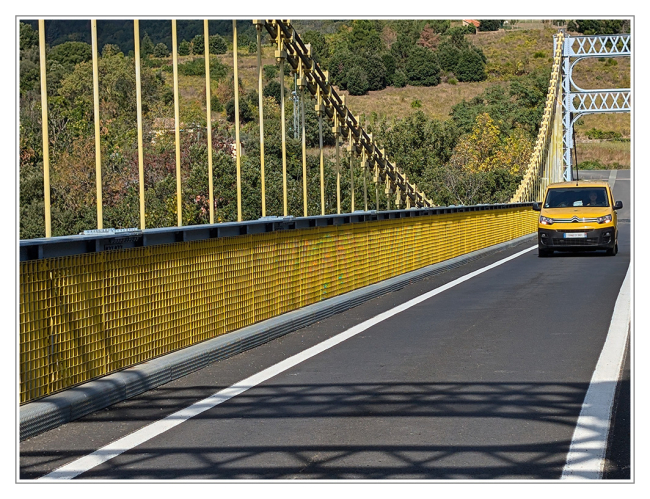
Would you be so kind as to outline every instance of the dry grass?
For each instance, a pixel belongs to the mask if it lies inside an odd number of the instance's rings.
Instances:
[[[630,168],[631,163],[630,146],[630,142],[614,142],[610,141],[594,142],[582,142],[578,141],[576,147],[578,162],[589,161],[597,161],[604,166],[617,164],[621,167]]]
[[[374,91],[362,96],[349,96],[345,90],[338,93],[347,95],[347,103],[353,114],[370,116],[375,112],[377,116],[396,117],[404,117],[418,109],[431,118],[443,120],[448,119],[453,106],[464,100],[468,100],[482,93],[488,86],[492,86],[496,82],[481,82],[477,83],[458,83],[453,85],[446,82],[434,87],[421,87],[407,86],[403,88],[389,87],[380,91]],[[420,103],[422,107],[411,107],[416,100]],[[496,83],[505,85],[505,83]]]

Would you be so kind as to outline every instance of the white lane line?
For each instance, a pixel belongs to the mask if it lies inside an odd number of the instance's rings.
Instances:
[[[618,296],[606,340],[592,377],[573,436],[566,462],[561,479],[566,480],[590,480],[602,478],[611,415],[616,387],[620,375],[629,331],[631,312],[630,304],[631,300],[630,271],[629,267]]]
[[[190,406],[136,431],[90,454],[65,465],[38,479],[40,480],[69,480],[157,436],[195,416],[224,402],[322,352],[356,335],[381,322],[430,298],[537,248],[537,244],[529,248],[470,273],[378,315],[310,348],[210,396]]]

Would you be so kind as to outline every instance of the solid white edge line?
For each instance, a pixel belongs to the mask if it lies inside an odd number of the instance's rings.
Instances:
[[[235,384],[164,418],[148,425],[99,449],[92,453],[69,463],[39,478],[38,480],[69,480],[157,436],[195,416],[224,402],[318,354],[352,337],[389,318],[455,286],[518,257],[538,247],[535,245],[457,279],[406,302],[361,323],[331,338],[305,350]]]
[[[623,363],[631,319],[631,305],[630,266],[620,290],[614,309],[607,337],[592,377],[576,426],[561,478],[565,480],[593,480],[602,479],[612,411],[615,394]]]

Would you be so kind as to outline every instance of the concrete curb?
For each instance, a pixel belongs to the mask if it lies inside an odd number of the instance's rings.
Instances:
[[[211,363],[238,354],[289,333],[359,305],[364,302],[387,293],[396,291],[411,283],[440,273],[524,242],[536,240],[536,234],[531,234],[394,277],[281,315],[226,334],[86,383],[24,405],[20,407],[20,437],[21,441],[152,389],[200,369]]]

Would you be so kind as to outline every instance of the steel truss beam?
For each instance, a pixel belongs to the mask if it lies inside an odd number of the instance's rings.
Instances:
[[[597,57],[631,57],[631,35],[600,35],[594,36],[565,37],[563,45],[562,70],[563,103],[562,110],[563,136],[563,175],[565,182],[573,179],[571,159],[571,150],[574,146],[573,139],[573,128],[576,121],[585,114],[631,112],[631,89],[592,89],[586,90],[578,87],[572,79],[573,68],[581,59]]]
[[[387,193],[394,194],[397,207],[430,207],[434,205],[415,185],[408,182],[404,171],[389,161],[384,150],[373,141],[372,135],[365,132],[358,119],[354,117],[341,98],[334,89],[329,80],[327,71],[323,71],[311,56],[311,47],[303,41],[288,20],[255,20],[254,23],[263,25],[278,45],[276,52],[276,58],[286,59],[292,68],[293,72],[301,75],[297,82],[299,88],[305,88],[314,96],[320,96],[321,105],[316,106],[317,112],[336,122],[335,133],[351,142],[350,151],[359,156],[363,149],[370,168],[374,173],[375,182],[385,183]]]

